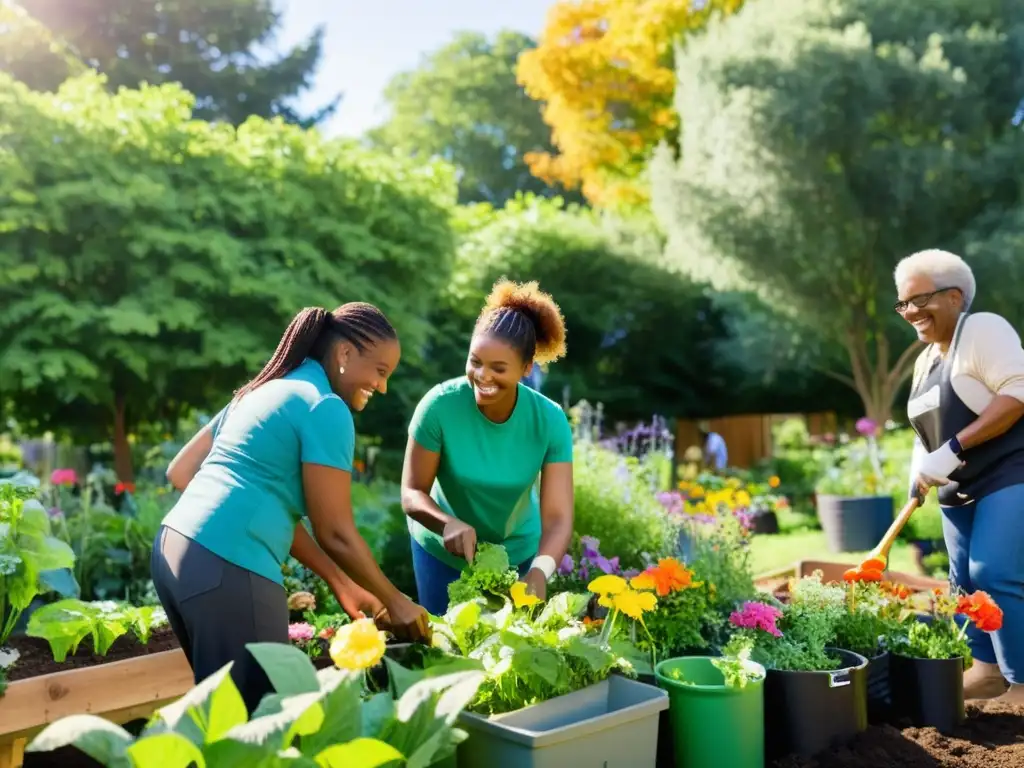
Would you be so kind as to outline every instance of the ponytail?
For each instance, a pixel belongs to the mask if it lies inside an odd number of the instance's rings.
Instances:
[[[362,302],[351,302],[341,306],[332,313],[320,307],[307,307],[300,311],[288,325],[273,355],[256,377],[235,392],[235,401],[265,383],[281,378],[296,369],[307,358],[312,357],[322,361],[334,340],[341,339],[348,341],[361,353],[378,339],[397,339],[397,334],[384,314],[375,306]]]
[[[282,377],[297,368],[309,355],[329,321],[330,313],[321,307],[307,307],[300,311],[288,325],[272,357],[257,375],[234,394],[236,400],[263,384]]]

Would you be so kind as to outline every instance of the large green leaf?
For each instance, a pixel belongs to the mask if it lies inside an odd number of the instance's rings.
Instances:
[[[315,668],[306,653],[293,646],[281,643],[252,643],[245,646],[266,673],[276,692],[283,695],[290,695],[313,692],[320,689]]]
[[[448,659],[432,663],[423,669],[408,669],[392,659],[385,656],[384,660],[387,668],[390,686],[393,696],[400,698],[414,685],[425,678],[444,676],[458,672],[469,671],[484,671],[484,663],[478,659],[453,656]]]
[[[176,701],[158,710],[157,719],[148,726],[144,734],[164,732],[168,729],[184,736],[198,747],[220,739],[232,729],[246,722],[248,714],[242,697],[230,676],[232,663],[228,663]]]
[[[376,768],[405,759],[403,754],[387,743],[372,738],[358,738],[351,741],[329,747],[318,753],[315,758],[317,765],[323,768]]]
[[[47,752],[68,746],[74,746],[108,768],[131,768],[126,752],[133,740],[132,736],[124,729],[102,718],[92,715],[81,714],[66,717],[48,726],[34,738],[26,748],[27,753]]]
[[[63,598],[79,598],[81,594],[81,588],[76,579],[72,568],[67,567],[59,569],[45,570],[39,574],[39,583],[45,588],[56,593]]]
[[[394,700],[389,693],[378,693],[369,697],[362,705],[361,734],[368,737],[378,737],[387,731],[394,719],[396,709]]]
[[[387,731],[386,740],[406,755],[408,768],[424,768],[434,762],[437,754],[450,745],[452,738],[452,727],[457,717],[474,698],[485,676],[481,671],[466,671],[438,677],[424,679],[412,686],[396,703],[396,720]]]
[[[322,713],[322,721],[318,730],[302,737],[301,742],[301,752],[310,756],[319,754],[322,750],[333,744],[350,741],[360,736],[362,721],[361,713],[362,673],[349,672],[337,669],[326,669],[319,672],[317,676],[322,692],[326,693],[321,701]]]
[[[206,764],[201,750],[190,740],[178,733],[169,732],[141,738],[127,749],[127,753],[135,768],[205,768]]]
[[[323,724],[324,716],[321,701],[328,693],[319,691],[288,696],[273,693],[265,697],[260,708],[249,722],[238,725],[225,734],[225,738],[249,744],[256,744],[276,750],[285,749],[293,745],[294,738],[317,732]]]

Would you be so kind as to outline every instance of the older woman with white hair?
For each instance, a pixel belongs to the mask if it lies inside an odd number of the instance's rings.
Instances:
[[[975,664],[965,673],[964,688],[966,699],[1000,698],[1013,703],[1024,703],[1024,419],[1024,350],[1017,332],[1003,317],[990,313],[968,313],[977,289],[972,269],[958,255],[940,250],[925,250],[902,259],[894,272],[899,297],[894,309],[914,328],[919,339],[928,345],[916,362],[907,414],[918,438],[912,472],[912,490],[924,495],[935,486],[942,509],[944,538],[950,556],[950,584],[968,592],[986,590],[1004,611],[1003,628],[990,634],[968,629]]]

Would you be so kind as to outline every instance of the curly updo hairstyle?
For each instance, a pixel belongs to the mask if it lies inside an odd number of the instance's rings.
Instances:
[[[485,334],[506,342],[519,353],[525,363],[536,362],[541,364],[552,363],[566,354],[566,329],[561,310],[550,295],[541,291],[537,282],[518,283],[502,278],[495,283],[475,326],[474,334]]]

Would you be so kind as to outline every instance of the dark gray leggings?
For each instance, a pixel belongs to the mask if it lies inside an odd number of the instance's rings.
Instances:
[[[252,572],[232,564],[176,531],[163,525],[158,532],[153,547],[151,567],[155,588],[172,628],[192,668],[197,684],[230,662],[234,662],[231,675],[251,713],[265,694],[273,690],[267,676],[244,647],[248,642],[288,642],[288,611],[286,594],[282,586]]]

